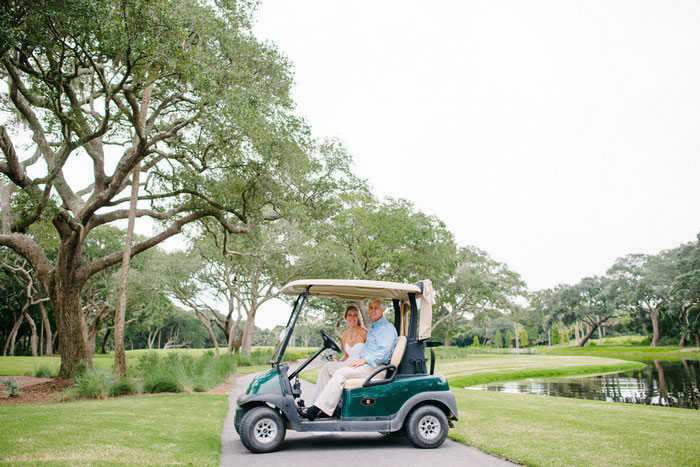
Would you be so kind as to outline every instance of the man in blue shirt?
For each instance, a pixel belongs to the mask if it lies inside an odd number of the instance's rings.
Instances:
[[[367,340],[359,359],[352,361],[345,365],[346,362],[337,362],[326,364],[319,375],[317,383],[319,394],[311,408],[299,409],[300,415],[313,421],[321,410],[328,416],[332,416],[339,402],[346,380],[350,378],[367,378],[378,365],[386,364],[390,361],[397,339],[397,333],[395,329],[383,316],[383,301],[379,299],[370,300],[368,312],[372,321],[372,325],[367,335]]]

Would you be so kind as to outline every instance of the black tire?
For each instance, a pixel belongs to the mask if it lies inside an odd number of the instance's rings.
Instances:
[[[449,427],[447,418],[442,410],[435,406],[431,405],[424,405],[414,410],[409,416],[406,423],[406,434],[410,442],[415,446],[419,448],[437,448],[443,443],[447,436]]]
[[[239,435],[244,446],[252,452],[257,453],[264,453],[274,451],[283,442],[286,432],[286,426],[282,417],[278,412],[266,406],[260,406],[251,409],[245,413],[241,421]]]

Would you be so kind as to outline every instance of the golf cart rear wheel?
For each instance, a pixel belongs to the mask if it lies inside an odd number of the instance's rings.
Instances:
[[[448,432],[448,423],[447,418],[442,410],[435,406],[431,405],[425,405],[414,410],[410,415],[406,423],[406,433],[409,440],[413,445],[419,448],[438,448],[444,441]]]
[[[273,451],[278,447],[284,439],[286,431],[286,426],[282,417],[278,412],[266,406],[254,407],[246,413],[240,423],[240,437],[242,442],[246,448],[255,453],[264,453]]]

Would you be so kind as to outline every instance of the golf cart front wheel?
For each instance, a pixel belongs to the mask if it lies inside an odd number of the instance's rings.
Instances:
[[[448,421],[443,411],[437,407],[432,405],[425,405],[414,410],[410,415],[406,423],[406,433],[409,440],[413,445],[419,448],[436,448],[440,446],[446,438],[448,431]]]
[[[267,406],[260,406],[252,409],[245,413],[241,421],[239,434],[242,442],[246,448],[255,453],[264,453],[273,451],[278,447],[284,439],[286,432],[286,426],[282,417],[278,412]]]

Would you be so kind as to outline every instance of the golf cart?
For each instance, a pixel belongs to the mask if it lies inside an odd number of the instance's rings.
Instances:
[[[405,434],[413,445],[420,448],[437,448],[445,439],[452,420],[457,420],[457,408],[455,398],[444,376],[434,376],[435,355],[432,348],[442,344],[429,341],[433,301],[431,281],[406,284],[391,282],[352,280],[297,280],[286,285],[281,292],[297,296],[286,327],[281,333],[270,362],[273,367],[257,376],[237,401],[235,427],[245,447],[256,453],[270,452],[277,448],[284,439],[286,430],[326,432],[359,432],[376,431],[386,434]],[[302,419],[297,412],[296,401],[302,395],[298,375],[315,359],[327,350],[341,352],[340,346],[321,329],[323,344],[312,356],[290,374],[288,364],[282,360],[298,318],[309,295],[353,301],[375,298],[393,302],[394,322],[398,337],[389,365],[379,365],[369,377],[350,379],[345,383],[340,417],[311,420]],[[429,369],[425,355],[425,347],[430,348],[431,358]],[[421,303],[419,321],[418,299]]]

